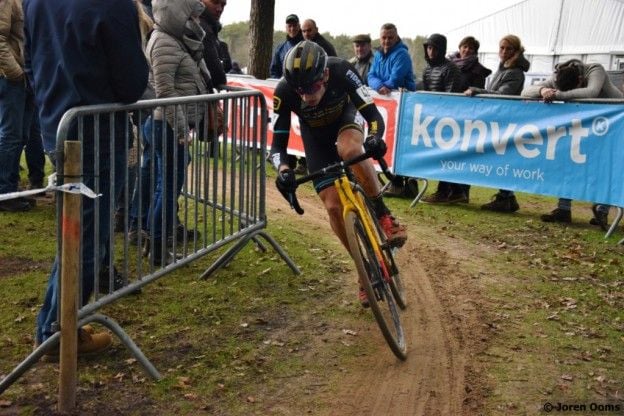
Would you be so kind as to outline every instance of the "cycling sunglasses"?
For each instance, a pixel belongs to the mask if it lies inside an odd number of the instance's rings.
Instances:
[[[309,95],[314,94],[319,91],[319,90],[323,84],[323,80],[321,79],[309,85],[295,88],[296,93],[300,95]]]

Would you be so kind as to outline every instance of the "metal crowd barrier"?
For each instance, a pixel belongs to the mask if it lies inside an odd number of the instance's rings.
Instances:
[[[101,197],[94,199],[79,197],[81,208],[77,219],[78,231],[66,225],[72,220],[64,217],[63,198],[57,198],[57,260],[60,278],[66,257],[75,255],[80,308],[72,323],[80,327],[90,322],[97,322],[108,328],[131,352],[151,377],[159,380],[160,374],[120,326],[111,318],[97,313],[100,309],[187,264],[221,248],[228,248],[200,277],[205,278],[233,260],[236,254],[252,241],[263,251],[267,251],[263,241],[271,245],[295,274],[300,273],[296,265],[267,232],[265,177],[267,111],[264,97],[257,91],[231,89],[220,94],[141,101],[130,105],[109,104],[74,108],[65,113],[58,130],[56,155],[58,182],[82,182]],[[0,394],[4,391],[45,354],[59,344],[61,333],[57,332],[39,346],[0,383]],[[65,175],[62,162],[73,156],[64,153],[76,140],[81,146],[80,177]],[[74,253],[62,253],[64,238],[70,239],[72,231],[78,236],[81,249]],[[170,117],[167,125],[158,120],[159,114]],[[222,131],[218,129],[218,118],[225,120]]]

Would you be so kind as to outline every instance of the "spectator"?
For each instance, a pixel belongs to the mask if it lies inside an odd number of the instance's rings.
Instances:
[[[219,20],[227,3],[227,0],[200,0],[206,8],[200,17],[200,24],[205,34],[203,38],[204,52],[204,60],[212,80],[212,85],[207,86],[209,91],[213,88],[219,88],[227,83],[226,74],[224,67],[224,59],[226,60],[229,68],[230,59],[227,47],[224,50],[221,42],[218,38],[218,34],[221,30],[222,26]]]
[[[336,50],[332,44],[324,37],[319,33],[316,23],[313,19],[305,19],[302,25],[301,29],[304,39],[312,41],[316,43],[324,49],[328,56],[337,56]]]
[[[502,38],[499,43],[499,55],[500,63],[497,71],[493,76],[487,89],[475,87],[470,87],[463,92],[467,96],[473,96],[479,94],[520,95],[524,84],[525,77],[524,73],[528,71],[530,64],[523,55],[524,51],[521,41],[517,36],[509,34]],[[493,196],[492,201],[481,206],[482,209],[492,211],[510,213],[519,210],[519,205],[513,192],[508,190],[499,190],[499,192]]]
[[[55,150],[57,128],[64,113],[71,108],[84,105],[133,102],[140,98],[147,84],[148,67],[141,49],[137,10],[132,0],[109,0],[104,2],[93,0],[24,0],[26,70],[34,88],[37,106],[39,110],[44,147],[47,152]],[[121,186],[127,161],[108,152],[112,145],[114,153],[124,154],[127,143],[124,139],[127,121],[125,114],[120,117],[99,116],[99,124],[94,117],[84,117],[82,133],[83,139],[83,183],[92,189],[100,189],[99,212],[95,215],[95,200],[84,197],[82,201],[81,301],[86,304],[92,292],[95,274],[103,262],[110,235],[110,199]],[[52,268],[43,305],[37,317],[36,343],[41,343],[55,333],[58,309],[59,269],[57,258]],[[101,352],[111,344],[111,336],[108,332],[94,333],[79,329],[78,354]],[[70,137],[79,137],[76,122],[70,128]],[[117,183],[109,183],[112,168]],[[99,153],[95,154],[95,139],[99,139]],[[96,157],[99,165],[99,171],[94,171]],[[93,137],[97,128],[100,137]],[[94,241],[96,234],[100,239]]]
[[[31,189],[40,189],[44,187],[45,167],[45,154],[43,147],[40,124],[36,108],[33,108],[33,113],[29,124],[30,126],[28,135],[25,139],[25,143],[24,152],[28,171],[29,187]],[[34,96],[30,99],[34,100]]]
[[[202,137],[202,114],[207,110],[200,105],[157,107],[153,115],[147,119],[144,125],[144,154],[151,152],[153,148],[155,171],[155,188],[148,215],[148,224],[153,224],[150,234],[150,255],[155,265],[169,264],[173,259],[173,254],[168,252],[161,242],[171,237],[179,230],[177,222],[178,199],[185,179],[186,163],[189,159],[187,144],[190,140],[190,127],[199,126],[198,136]],[[202,40],[204,33],[199,23],[199,17],[204,10],[204,4],[198,0],[153,0],[153,10],[155,26],[147,46],[148,58],[150,65],[149,80],[158,98],[180,97],[207,93],[210,77],[201,53],[204,48]]]
[[[232,60],[229,51],[229,47],[227,43],[225,41],[219,40],[219,56],[220,56],[223,67],[224,70],[226,74],[230,72],[232,68]]]
[[[287,52],[300,42],[304,40],[298,16],[295,14],[291,14],[286,17],[286,40],[277,46],[270,65],[270,77],[277,79],[281,78],[283,74],[283,62]],[[304,157],[298,158],[293,155],[289,155],[289,164],[297,174],[304,174],[307,170],[307,164]]]
[[[415,91],[416,87],[412,66],[412,62],[407,47],[400,39],[396,26],[390,22],[381,26],[380,35],[381,48],[375,52],[373,62],[368,75],[368,86],[382,95],[388,95],[394,90],[404,89],[410,91]],[[417,194],[417,180],[396,174],[395,180],[391,183],[389,188],[385,191],[384,195],[392,197],[414,198]]]
[[[485,78],[492,72],[479,63],[477,54],[479,47],[479,42],[472,36],[466,37],[459,42],[459,51],[449,56],[449,60],[442,61],[437,54],[435,59],[431,60],[429,46],[434,46],[437,41],[446,48],[446,39],[441,35],[432,35],[425,47],[425,56],[428,63],[423,78],[425,90],[431,87],[429,80],[444,74],[445,68],[447,62],[456,66],[459,71],[453,71],[455,75],[451,85],[448,81],[438,86],[438,91],[453,92],[462,92],[471,86],[485,88]],[[422,202],[437,203],[469,203],[469,185],[440,181],[435,193],[424,198]],[[434,63],[437,59],[438,64]]]
[[[281,78],[283,73],[283,61],[286,54],[290,49],[304,39],[302,34],[298,16],[294,14],[291,14],[286,17],[286,33],[287,35],[286,40],[278,45],[274,53],[270,67],[270,77],[277,79]]]
[[[485,88],[485,84],[486,78],[493,72],[479,63],[478,52],[481,43],[472,36],[467,36],[460,41],[458,51],[450,55],[449,58],[460,70],[459,78],[459,90],[463,92],[470,87]]]
[[[0,2],[0,194],[18,191],[20,160],[23,149],[30,132],[30,124],[34,110],[32,93],[24,74],[24,58],[22,53],[24,41],[23,20],[23,12],[20,0],[5,0]],[[35,204],[35,199],[21,197],[8,200],[0,201],[0,211],[21,212],[30,210]]]
[[[355,66],[364,84],[368,86],[368,74],[373,61],[373,56],[371,44],[371,37],[367,34],[362,34],[354,36],[353,40],[353,47],[355,56],[348,61]]]
[[[133,129],[133,139],[132,146],[128,151],[127,160],[128,158],[127,180],[129,187],[127,194],[125,191],[119,192],[116,203],[116,208],[114,222],[114,232],[125,232],[126,223],[126,215],[129,219],[130,229],[128,232],[130,236],[136,228],[136,212],[132,208],[138,195],[136,191],[137,183],[137,166],[140,160],[142,161],[141,166],[142,173],[140,179],[143,184],[149,184],[150,160],[149,156],[144,155],[139,157],[141,145],[139,139],[139,131],[143,123],[147,117],[147,111],[133,112],[132,117]],[[146,44],[153,27],[154,22],[151,16],[151,0],[150,3],[150,14],[147,13],[147,6],[140,0],[134,0],[139,18],[139,27],[141,35],[141,46],[144,53]],[[148,83],[148,87],[140,99],[151,99],[156,98],[153,90]],[[142,195],[144,199],[143,207],[148,206],[149,191]],[[136,243],[136,239],[130,238],[130,243]],[[125,211],[128,207],[128,213]]]
[[[243,74],[243,72],[240,67],[239,63],[236,61],[232,61],[232,67],[230,71],[228,72],[231,74]]]
[[[541,98],[548,103],[554,100],[569,100],[587,98],[623,98],[623,94],[610,80],[603,66],[599,64],[584,64],[578,60],[573,59],[556,65],[554,74],[547,80],[524,89],[521,95],[527,98]],[[571,222],[571,199],[559,198],[558,207],[550,213],[541,216],[542,221],[567,223]],[[609,205],[593,204],[592,209],[594,217],[590,220],[590,224],[599,226],[606,231],[608,224],[608,215]]]

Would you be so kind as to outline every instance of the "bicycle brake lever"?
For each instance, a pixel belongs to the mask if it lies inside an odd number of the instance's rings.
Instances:
[[[295,210],[299,215],[303,215],[304,211],[301,207],[299,203],[295,193],[294,192],[289,194],[289,201],[291,208]]]

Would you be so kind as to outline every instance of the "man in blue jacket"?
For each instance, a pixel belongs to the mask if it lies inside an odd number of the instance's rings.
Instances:
[[[130,103],[140,98],[147,85],[148,66],[141,48],[137,9],[132,0],[24,0],[26,72],[34,88],[36,102],[39,109],[44,146],[47,152],[54,153],[56,146],[56,133],[61,118],[66,111],[76,106],[122,102]],[[123,155],[127,144],[124,139],[127,119],[123,113],[112,118],[102,115],[97,123],[93,117],[85,117],[82,130],[75,123],[70,127],[69,137],[75,140],[81,137],[83,145],[83,182],[91,189],[100,188],[99,216],[95,216],[95,203],[89,198],[83,198],[81,272],[82,302],[86,304],[93,291],[95,273],[103,263],[110,232],[109,211],[111,190],[122,189],[119,182],[124,180],[124,169],[127,162],[124,158],[111,155],[111,139],[113,152]],[[57,330],[59,268],[57,258],[51,272],[43,306],[37,318],[36,343],[42,343]],[[96,353],[106,349],[112,342],[108,332],[96,333],[79,329],[78,354]],[[117,183],[111,184],[109,180],[111,168]],[[99,163],[99,171],[94,170],[96,157]],[[93,236],[99,234],[99,239],[96,243]],[[95,138],[95,130],[99,130],[99,135]]]
[[[285,41],[277,46],[270,65],[270,77],[277,79],[281,78],[283,73],[283,61],[286,54],[289,50],[300,42],[304,40],[298,16],[294,14],[289,14],[286,19],[286,30],[287,36]]]
[[[371,68],[368,74],[368,86],[381,94],[388,95],[394,90],[400,90],[416,91],[416,86],[411,59],[407,47],[400,39],[396,26],[390,22],[381,26],[380,35],[380,49],[376,51]],[[384,195],[394,197],[414,198],[417,193],[417,182],[413,179],[397,175]]]

